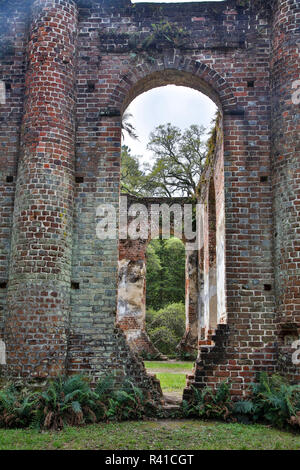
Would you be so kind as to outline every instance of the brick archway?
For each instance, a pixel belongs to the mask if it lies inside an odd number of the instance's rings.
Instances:
[[[134,66],[129,69],[123,69],[120,77],[120,81],[111,94],[107,103],[108,109],[116,109],[123,112],[131,102],[139,95],[154,88],[171,84],[192,88],[210,97],[224,113],[230,115],[243,115],[243,109],[239,106],[236,98],[230,86],[222,76],[215,70],[204,62],[190,60],[180,54],[171,58],[167,57],[156,59],[150,64],[145,62]]]

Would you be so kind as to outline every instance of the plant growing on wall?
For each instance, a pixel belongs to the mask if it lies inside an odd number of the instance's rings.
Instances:
[[[178,49],[187,47],[190,37],[189,31],[185,28],[181,27],[176,23],[171,23],[162,19],[160,22],[152,25],[152,32],[145,36],[144,34],[139,32],[131,34],[128,41],[128,45],[132,52],[131,57],[135,59],[138,53],[146,54],[146,59],[151,61],[152,57],[146,53],[146,51],[159,52],[166,48],[176,48]]]

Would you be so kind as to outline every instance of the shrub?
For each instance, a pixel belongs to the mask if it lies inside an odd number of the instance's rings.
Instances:
[[[174,303],[165,307],[158,311],[151,310],[147,311],[146,320],[147,331],[152,342],[159,351],[167,355],[176,355],[176,347],[182,338],[185,332],[185,307],[183,303]]]
[[[282,377],[278,375],[274,375],[270,376],[265,373],[261,373],[258,382],[251,385],[251,399],[235,403],[233,412],[237,420],[245,422],[254,421],[252,422],[262,421],[267,422],[277,427],[282,428],[288,424],[300,427],[300,385],[291,385]]]
[[[19,391],[11,384],[0,390],[0,427],[8,427],[12,428],[34,426],[42,429],[61,430],[66,425],[77,426],[92,422],[113,420],[117,421],[133,419],[141,419],[147,416],[152,416],[156,414],[157,408],[155,403],[150,396],[127,379],[117,387],[115,383],[115,378],[111,375],[105,375],[99,379],[94,390],[91,389],[88,379],[80,375],[69,377],[58,377],[48,382],[45,390],[41,392],[30,392],[27,388]]]
[[[96,398],[93,407],[97,420],[98,421],[107,420],[108,418],[109,405],[109,401],[114,392],[115,386],[115,377],[111,374],[109,375],[104,375],[99,378],[94,391]]]
[[[231,415],[232,406],[230,394],[230,388],[228,383],[222,382],[215,392],[209,387],[207,387],[202,390],[197,389],[193,386],[193,397],[190,402],[184,401],[182,407],[184,415],[191,417],[210,418],[228,420]]]
[[[176,353],[176,358],[182,361],[194,361],[197,359],[198,351],[196,350],[193,352],[189,352],[181,350],[177,350]]]
[[[151,353],[145,350],[140,353],[141,358],[145,361],[159,361],[163,360],[161,354],[159,352],[155,354],[156,353]]]
[[[108,420],[113,420],[120,421],[125,420],[142,419],[147,416],[152,416],[156,414],[156,405],[152,399],[148,396],[139,388],[134,385],[130,380],[125,380],[119,390],[114,391],[111,398],[109,398],[109,404],[106,415]]]
[[[15,428],[21,428],[29,426],[34,418],[36,406],[37,406],[37,395],[26,389],[19,390],[13,385],[11,384],[4,387],[0,392],[0,427]]]
[[[87,379],[80,375],[69,377],[60,377],[50,381],[45,391],[38,396],[38,406],[35,420],[42,428],[57,430],[64,428],[64,424],[75,425],[80,425],[89,422],[96,422],[96,416],[93,409],[98,396],[91,390]]]

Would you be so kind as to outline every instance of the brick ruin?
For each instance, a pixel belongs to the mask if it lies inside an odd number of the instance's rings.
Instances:
[[[147,248],[151,238],[151,231],[149,230],[148,237],[144,239],[140,238],[136,240],[128,237],[119,240],[119,275],[118,290],[117,323],[124,332],[128,343],[137,354],[148,355],[159,358],[163,358],[163,356],[152,343],[146,331],[146,294]],[[198,348],[198,259],[197,250],[189,250],[186,246],[186,264],[185,269],[186,275],[185,294],[186,310],[186,332],[177,349],[189,353],[194,353]],[[121,201],[120,210],[126,218],[127,226],[135,218],[128,215],[135,204],[142,204],[147,211],[148,225],[151,226],[151,213],[157,206],[166,207],[169,218],[170,236],[174,236],[174,220],[172,216],[172,209],[179,207],[183,216],[184,213],[184,205],[191,203],[190,198],[159,198],[155,197],[139,198],[123,194],[124,208]],[[162,236],[162,227],[160,223],[156,228],[156,235]],[[180,239],[185,243],[183,230],[181,230]]]
[[[86,373],[95,381],[102,373],[113,371],[119,376],[128,376],[142,387],[152,390],[158,385],[146,373],[143,363],[129,345],[117,319],[119,240],[100,240],[96,238],[97,207],[104,203],[112,203],[118,213],[122,113],[136,96],[155,87],[171,84],[191,87],[209,96],[218,106],[221,114],[216,148],[202,182],[200,198],[203,210],[198,219],[202,227],[196,257],[198,358],[185,390],[187,397],[191,386],[215,385],[230,377],[232,394],[240,397],[259,371],[282,372],[295,382],[300,380],[299,366],[292,361],[293,343],[300,335],[300,238],[299,77],[300,59],[300,0],[234,0],[181,4],[132,4],[129,0],[4,0],[0,4],[0,220],[0,372],[4,376],[40,381],[58,374]],[[162,19],[171,26],[174,34],[168,41],[157,34]]]

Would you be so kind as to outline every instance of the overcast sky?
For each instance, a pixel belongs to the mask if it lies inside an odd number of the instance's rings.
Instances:
[[[134,116],[129,120],[134,126],[139,137],[139,141],[132,140],[126,135],[123,143],[131,148],[133,155],[141,155],[143,160],[150,160],[151,155],[146,149],[150,133],[156,126],[170,122],[183,130],[187,128],[192,124],[201,124],[209,128],[216,111],[216,105],[207,97],[203,94],[195,90],[184,87],[172,85],[162,87],[153,89],[138,96],[130,105],[126,110]]]

